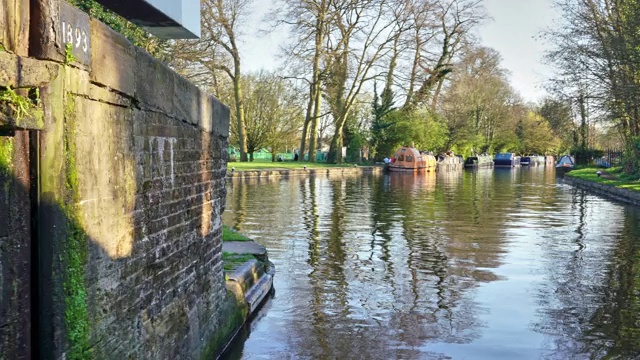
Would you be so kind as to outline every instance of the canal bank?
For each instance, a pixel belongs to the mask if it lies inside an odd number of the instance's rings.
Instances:
[[[384,167],[376,166],[355,166],[353,167],[316,168],[309,168],[303,167],[295,169],[286,169],[250,170],[233,170],[227,171],[227,178],[235,179],[258,178],[298,177],[299,176],[338,176],[360,174],[382,173]]]
[[[218,331],[203,354],[202,359],[216,359],[221,357],[230,345],[235,340],[243,326],[268,298],[272,292],[275,269],[274,265],[269,261],[267,249],[249,238],[223,225],[222,259],[225,277],[225,284],[227,291],[227,297],[222,305],[224,314]]]
[[[577,177],[575,173],[570,172],[564,175],[565,181],[575,186],[593,191],[594,192],[614,199],[620,201],[638,206],[640,206],[640,192],[633,190],[617,187],[616,186],[585,179]]]

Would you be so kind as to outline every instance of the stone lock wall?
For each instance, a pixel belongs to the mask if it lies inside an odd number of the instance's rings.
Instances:
[[[69,17],[69,10],[55,0],[38,0],[30,2],[29,55],[19,54],[6,47],[0,50],[0,87],[18,87],[28,73],[40,72],[37,81],[21,84],[26,88],[38,88],[38,98],[30,109],[42,126],[37,136],[39,168],[38,251],[39,312],[38,341],[46,358],[96,358],[175,359],[198,358],[221,325],[227,297],[221,259],[221,214],[224,209],[226,164],[229,126],[229,109],[214,98],[204,93],[105,25],[80,13],[71,14],[78,22],[79,35],[85,29],[90,43],[86,53],[73,56],[61,37],[60,23]],[[11,355],[0,347],[0,358]]]

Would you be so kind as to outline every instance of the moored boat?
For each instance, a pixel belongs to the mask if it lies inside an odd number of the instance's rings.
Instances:
[[[477,155],[469,157],[465,160],[464,166],[468,168],[475,167],[491,167],[495,164],[491,155],[483,154],[481,155]]]
[[[561,156],[557,164],[556,165],[556,173],[565,173],[569,171],[574,168],[575,164],[575,162],[574,158],[570,155],[565,155]]]
[[[464,167],[464,158],[460,155],[456,155],[453,151],[449,151],[438,155],[437,160],[437,171],[453,171],[462,170]]]
[[[429,154],[423,153],[412,147],[404,146],[396,151],[387,167],[389,171],[417,171],[421,170],[430,171],[435,171],[437,162],[434,156]]]
[[[521,158],[520,157],[513,153],[497,153],[494,159],[494,166],[499,167],[510,167],[521,166],[520,162]]]
[[[528,165],[535,166],[540,165],[545,163],[545,158],[544,156],[532,155],[528,155],[530,156],[525,156],[521,157],[520,165],[524,166]]]

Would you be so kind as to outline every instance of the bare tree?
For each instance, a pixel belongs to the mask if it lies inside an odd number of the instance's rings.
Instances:
[[[331,7],[331,32],[328,38],[326,60],[327,76],[325,88],[325,95],[334,120],[334,132],[327,161],[339,163],[343,161],[342,151],[344,126],[354,104],[366,83],[375,78],[378,74],[374,74],[374,66],[392,51],[392,44],[399,30],[396,18],[386,14],[393,14],[394,1],[379,0],[355,1],[344,0],[332,2]]]
[[[237,138],[240,149],[240,161],[247,161],[247,151],[245,117],[243,100],[241,58],[238,44],[242,25],[250,9],[253,0],[201,0],[201,39],[194,41],[175,41],[172,47],[169,64],[177,71],[190,80],[220,96],[225,94],[223,87],[228,86],[233,87],[233,94],[230,99],[235,105],[232,113],[236,121],[235,127],[231,127]],[[221,75],[231,80],[229,84],[222,79]]]
[[[318,127],[318,122],[321,115],[322,101],[321,92],[323,79],[322,60],[325,50],[324,46],[328,33],[329,7],[331,0],[304,0],[286,1],[282,0],[278,4],[275,18],[277,18],[276,25],[285,25],[290,27],[294,40],[289,46],[284,47],[284,53],[288,54],[291,60],[288,67],[288,72],[293,70],[294,74],[285,76],[301,79],[308,84],[309,92],[300,146],[300,154],[299,161],[304,161],[307,144],[309,139],[309,161],[315,162],[316,142]]]
[[[409,80],[409,88],[404,107],[406,109],[415,108],[427,102],[434,91],[432,102],[433,109],[446,76],[453,70],[453,60],[468,37],[471,29],[486,17],[480,0],[440,0],[436,2],[423,2],[416,7],[412,14],[415,23],[414,38],[414,57]]]
[[[563,23],[557,28],[549,31],[545,34],[557,47],[546,56],[558,68],[558,75],[551,86],[558,92],[574,100],[581,118],[581,131],[583,139],[588,138],[589,125],[584,120],[590,111],[600,112],[605,115],[606,119],[620,130],[629,151],[626,166],[627,172],[637,172],[640,168],[640,117],[640,58],[638,51],[640,47],[640,39],[637,35],[640,30],[640,4],[633,0],[557,0],[557,4],[563,13]],[[585,109],[588,100],[590,109]]]

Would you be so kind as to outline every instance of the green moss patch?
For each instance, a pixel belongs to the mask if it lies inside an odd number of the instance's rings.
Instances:
[[[0,103],[4,104],[12,111],[12,115],[18,120],[28,115],[29,115],[30,109],[32,105],[31,100],[27,97],[17,94],[15,90],[10,87],[0,87]]]
[[[251,239],[244,235],[229,227],[223,224],[223,228],[222,241],[251,241]]]
[[[13,154],[13,138],[7,137],[0,137],[0,171],[8,171],[12,168]]]
[[[624,189],[640,192],[640,179],[633,177],[631,177],[623,173],[621,168],[612,168],[604,170],[600,168],[580,168],[569,172],[565,175],[575,178],[590,181]],[[601,171],[603,175],[599,177],[597,175],[597,171]]]
[[[216,359],[220,354],[224,346],[230,342],[235,334],[244,323],[248,315],[248,309],[246,305],[237,301],[235,297],[231,292],[227,292],[224,310],[222,313],[222,320],[220,325],[215,332],[210,338],[200,358],[204,360]]]
[[[223,267],[225,271],[232,271],[248,261],[253,259],[257,259],[253,255],[249,254],[243,254],[224,252],[222,257],[223,263]]]
[[[81,219],[77,205],[79,201],[79,184],[76,161],[75,128],[75,100],[68,94],[65,105],[64,149],[65,161],[65,177],[66,183],[65,200],[61,207],[67,220],[67,236],[61,256],[61,261],[66,271],[63,282],[65,311],[64,316],[69,349],[67,353],[67,358],[73,360],[92,359],[89,344],[89,328],[87,304],[87,294],[85,280],[85,271],[88,255],[88,238],[81,224]]]

